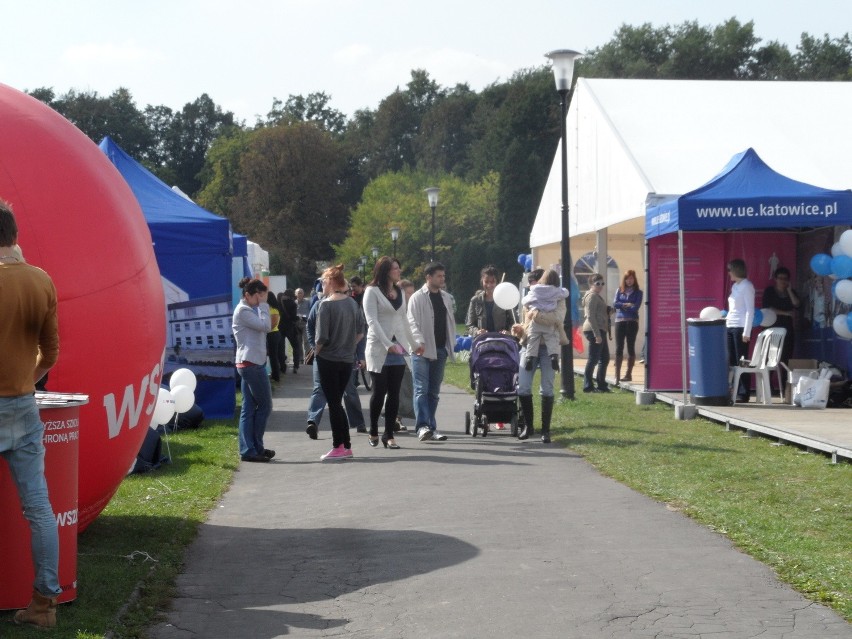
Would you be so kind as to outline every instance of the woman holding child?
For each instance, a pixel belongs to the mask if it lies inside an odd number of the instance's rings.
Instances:
[[[518,394],[525,425],[518,437],[523,440],[534,435],[534,414],[532,396],[532,383],[536,368],[541,370],[540,390],[542,410],[541,439],[542,443],[550,443],[550,425],[554,401],[554,376],[559,367],[558,346],[563,340],[567,343],[563,327],[567,306],[566,301],[567,291],[561,288],[559,275],[553,270],[536,269],[529,274],[530,293],[523,298],[522,323],[512,326],[512,333],[521,340],[522,346]]]

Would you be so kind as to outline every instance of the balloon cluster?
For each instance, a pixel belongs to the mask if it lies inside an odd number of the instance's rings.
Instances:
[[[175,414],[187,412],[195,403],[194,391],[197,383],[195,375],[190,369],[182,368],[173,372],[170,379],[170,390],[160,388],[152,420],[156,424],[163,425],[167,424]]]
[[[810,266],[815,273],[821,276],[828,276],[835,280],[832,286],[833,297],[845,304],[852,304],[852,281],[846,278],[852,278],[852,230],[845,230],[839,240],[831,247],[831,255],[822,253],[814,255],[810,261]],[[836,334],[843,339],[852,340],[852,315],[840,314],[833,318],[833,327]]]
[[[524,270],[528,272],[533,270],[533,259],[532,254],[522,254],[517,255],[517,260]]]
[[[775,311],[768,308],[756,309],[754,314],[753,325],[764,327],[769,327],[775,324],[777,320],[777,315]],[[723,311],[716,307],[708,306],[701,310],[699,317],[706,320],[714,320],[726,317],[728,311]]]
[[[469,351],[471,348],[472,341],[472,337],[466,336],[457,335],[456,338],[454,348],[454,352]]]

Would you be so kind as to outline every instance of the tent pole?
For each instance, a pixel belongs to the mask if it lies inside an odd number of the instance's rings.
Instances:
[[[681,333],[682,368],[682,378],[683,400],[682,406],[675,406],[675,414],[677,419],[690,419],[695,417],[696,411],[695,406],[688,403],[688,389],[687,368],[688,362],[687,339],[687,330],[685,300],[684,252],[683,245],[683,231],[678,229],[678,246],[680,309]]]

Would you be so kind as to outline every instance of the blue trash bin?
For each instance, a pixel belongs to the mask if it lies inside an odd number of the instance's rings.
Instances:
[[[719,406],[726,406],[730,404],[730,398],[728,382],[728,361],[726,337],[726,319],[711,320],[697,319],[687,319],[688,329],[689,378],[689,387],[692,400],[696,405]]]

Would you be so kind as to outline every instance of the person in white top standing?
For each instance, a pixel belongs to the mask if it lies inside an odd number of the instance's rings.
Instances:
[[[755,313],[755,290],[753,285],[747,278],[747,271],[745,262],[741,259],[734,259],[727,263],[727,269],[730,279],[733,283],[728,300],[728,313],[726,317],[727,339],[727,347],[729,358],[729,366],[737,365],[742,356],[748,358],[748,349]],[[749,387],[746,376],[742,376],[737,391],[737,403],[744,403],[749,401]]]

